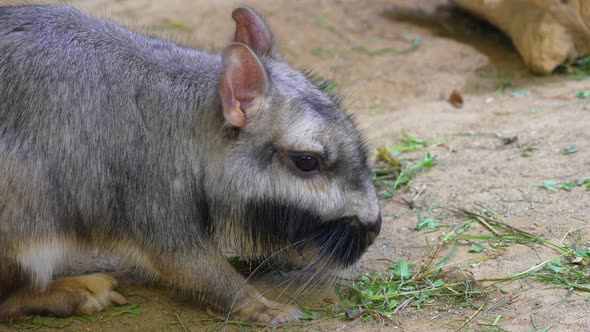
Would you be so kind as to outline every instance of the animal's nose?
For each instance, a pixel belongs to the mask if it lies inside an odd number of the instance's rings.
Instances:
[[[382,221],[381,214],[379,214],[378,218],[373,222],[368,224],[367,226],[368,244],[369,246],[373,244],[380,232]]]

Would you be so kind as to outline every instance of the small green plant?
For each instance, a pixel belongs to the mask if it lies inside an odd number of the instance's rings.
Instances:
[[[497,89],[499,93],[504,94],[506,91],[514,86],[513,82],[514,78],[514,72],[509,72],[501,78],[501,82],[498,84],[498,88]]]
[[[529,157],[533,156],[534,152],[538,150],[538,147],[535,146],[530,144],[524,144],[519,148],[521,156],[524,157]]]
[[[571,191],[577,186],[586,188],[586,190],[590,190],[590,177],[580,178],[578,181],[571,181],[565,182],[560,184],[552,180],[548,180],[544,181],[540,187],[550,192],[556,192],[558,188],[565,191]]]
[[[385,149],[380,149],[378,152],[378,157],[382,160],[389,160],[389,164],[394,167],[377,169],[373,173],[373,180],[376,186],[381,192],[382,198],[391,198],[396,191],[410,183],[414,178],[416,174],[425,169],[431,168],[436,165],[436,156],[427,153],[423,159],[412,163],[402,160],[398,161],[391,153],[391,152]]]
[[[590,292],[590,273],[589,269],[590,261],[590,248],[587,243],[582,249],[570,248],[571,254],[566,257],[568,261],[562,261],[562,259],[557,259],[552,262],[533,274],[535,278],[544,282],[549,283],[559,288],[563,288],[569,290],[585,291]]]
[[[547,180],[543,182],[542,187],[543,188],[548,191],[553,192],[557,191],[556,190],[557,182],[549,180]]]
[[[433,168],[436,164],[436,157],[427,152],[423,159],[412,162],[400,157],[401,153],[419,150],[434,144],[439,144],[435,141],[424,140],[411,136],[404,132],[400,144],[390,148],[381,148],[376,151],[377,166],[372,176],[373,181],[383,198],[391,198],[396,191],[409,184],[416,174],[426,169]]]
[[[478,241],[474,243],[473,243],[469,249],[468,252],[475,253],[481,253],[485,248],[486,250],[486,246],[482,241]]]
[[[590,57],[583,57],[576,59],[571,59],[566,62],[558,67],[557,71],[565,74],[572,75],[575,80],[585,80],[590,79]]]
[[[567,183],[563,183],[560,187],[560,189],[567,191],[571,191],[576,185],[576,183],[574,182],[565,182]]]
[[[572,145],[573,146],[568,146],[564,148],[564,152],[566,155],[573,154],[577,152],[579,152],[578,151],[577,147]]]
[[[417,138],[410,135],[406,131],[402,132],[403,137],[399,140],[401,144],[393,147],[389,149],[394,155],[398,155],[403,152],[418,150],[433,145],[440,144],[436,141],[432,140],[426,140]]]
[[[320,47],[321,48],[315,48],[310,51],[311,54],[320,58],[324,59],[329,58],[333,56],[331,52],[325,49]]]
[[[586,188],[586,190],[590,190],[590,177],[586,177],[577,181],[576,183],[578,186],[582,186]]]
[[[432,229],[438,229],[439,227],[439,223],[443,218],[442,216],[438,216],[434,217],[430,216],[425,216],[419,213],[418,216],[418,223],[415,229],[419,231],[425,228]]]
[[[341,315],[350,319],[361,317],[365,320],[376,319],[388,319],[401,310],[410,305],[417,307],[441,301],[475,309],[474,313],[462,323],[458,330],[464,327],[488,305],[488,294],[501,290],[502,285],[517,280],[531,279],[573,291],[590,291],[590,244],[577,244],[571,245],[557,244],[515,227],[503,221],[498,213],[484,206],[480,213],[457,207],[456,212],[464,214],[468,220],[455,226],[451,232],[441,235],[439,243],[420,268],[402,259],[391,264],[386,272],[367,273],[355,279],[353,283],[341,290]],[[480,254],[489,248],[496,250],[507,250],[511,243],[533,246],[544,246],[556,251],[556,255],[521,272],[497,278],[475,279],[464,273],[465,279],[460,281],[449,280],[447,273],[454,269],[460,269],[458,263],[451,262],[455,254],[461,247],[467,246],[469,253]],[[472,234],[474,223],[482,226],[490,234]],[[444,258],[437,260],[436,256],[447,246],[452,246]],[[501,320],[501,316],[497,316],[492,325],[496,327]]]
[[[342,293],[341,310],[350,318],[363,317],[367,319],[373,319],[379,317],[390,318],[398,311],[410,304],[418,307],[437,298],[447,297],[454,298],[463,298],[472,296],[480,291],[471,292],[464,282],[454,283],[446,283],[440,278],[440,272],[425,274],[403,259],[401,259],[389,266],[388,273],[370,273],[361,276]]]
[[[342,88],[342,84],[335,82],[331,80],[326,80],[324,91],[328,92],[332,92],[338,90]]]
[[[126,305],[115,307],[109,312],[113,315],[120,315],[125,314],[134,315],[138,315],[141,313],[140,306],[139,304],[126,304]]]
[[[328,12],[323,12],[315,18],[315,25],[320,28],[328,30],[332,32],[337,32],[337,30],[335,26],[328,20]]]

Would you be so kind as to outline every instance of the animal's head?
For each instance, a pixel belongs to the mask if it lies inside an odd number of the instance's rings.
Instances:
[[[350,116],[342,111],[337,98],[329,94],[321,83],[292,68],[281,59],[276,50],[269,30],[260,17],[250,9],[239,8],[233,12],[236,28],[234,40],[222,53],[223,71],[219,86],[219,94],[226,123],[231,128],[223,163],[223,181],[218,184],[218,192],[226,193],[227,208],[230,213],[227,223],[233,225],[226,228],[245,254],[256,257],[276,256],[318,266],[345,267],[355,262],[379,234],[381,223],[380,209],[371,178],[366,147]]]

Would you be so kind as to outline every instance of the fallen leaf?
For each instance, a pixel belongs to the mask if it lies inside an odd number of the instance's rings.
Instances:
[[[557,183],[553,181],[547,180],[545,182],[544,180],[542,187],[548,191],[553,192],[557,191],[556,190],[555,188],[557,185]]]
[[[530,91],[522,89],[524,90],[513,91],[511,94],[512,97],[517,98],[521,98],[526,96],[530,93],[528,92]]]
[[[481,242],[476,242],[478,243],[473,243],[471,247],[469,248],[468,252],[476,253],[480,253],[481,252],[486,248],[484,244]]]
[[[377,160],[385,162],[395,168],[400,167],[400,164],[398,160],[390,153],[388,149],[384,148],[381,148],[377,150],[376,154],[376,158]]]
[[[453,106],[457,108],[461,108],[462,107],[464,102],[463,101],[462,95],[457,90],[453,90],[449,98],[449,101]]]
[[[577,147],[572,145],[573,146],[568,146],[565,148],[564,149],[564,153],[568,155],[570,154],[574,154],[574,153],[578,152],[578,151]]]
[[[560,188],[561,189],[567,191],[571,191],[576,185],[576,183],[574,182],[567,182],[563,184],[562,184]]]

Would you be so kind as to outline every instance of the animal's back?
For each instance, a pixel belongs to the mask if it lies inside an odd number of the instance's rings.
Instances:
[[[120,90],[127,77],[118,75],[119,67],[115,57],[104,52],[117,53],[117,45],[106,45],[109,29],[118,36],[122,35],[115,26],[92,19],[69,7],[57,6],[19,6],[0,8],[0,133],[4,145],[15,144],[20,151],[38,148],[48,149],[48,144],[59,142],[43,140],[35,135],[42,135],[38,130],[45,127],[47,132],[53,132],[53,137],[60,137],[66,139],[68,135],[74,135],[78,143],[84,144],[81,133],[88,132],[87,127],[100,125],[100,113],[108,110],[110,105],[105,104],[106,99],[116,96],[108,90]],[[122,42],[121,38],[111,38],[111,43]]]
[[[93,158],[99,158],[102,150],[111,155],[126,148],[141,150],[141,145],[162,132],[168,131],[178,123],[178,117],[186,117],[185,121],[196,121],[194,112],[211,102],[216,90],[211,89],[221,69],[219,57],[200,51],[183,48],[169,42],[147,37],[127,30],[109,21],[96,19],[68,6],[16,6],[12,7],[0,7],[0,145],[0,153],[13,151],[35,158],[40,155],[59,162],[81,158],[86,162],[90,162],[88,154],[94,151]],[[77,157],[76,152],[86,155]]]
[[[13,203],[25,210],[26,201],[34,202],[27,218],[0,217],[0,226],[11,228],[20,227],[24,231],[46,230],[50,223],[46,219],[62,220],[60,228],[77,227],[76,233],[91,234],[93,228],[104,227],[120,233],[139,226],[133,224],[133,220],[147,219],[144,215],[155,195],[169,190],[171,163],[175,163],[175,172],[182,173],[187,164],[182,156],[172,156],[185,138],[188,125],[199,120],[199,109],[211,104],[216,91],[212,88],[221,66],[218,56],[180,47],[172,43],[151,38],[129,31],[112,22],[96,19],[68,6],[18,6],[0,8],[0,193],[7,191],[2,197],[11,197],[8,192],[13,187],[23,188],[22,201]],[[162,204],[171,204],[168,200],[176,197],[170,195],[156,201]]]

